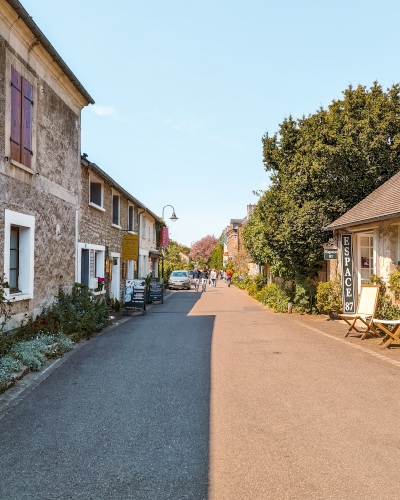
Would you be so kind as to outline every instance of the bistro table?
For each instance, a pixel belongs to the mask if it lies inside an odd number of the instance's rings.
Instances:
[[[400,342],[400,320],[385,320],[373,318],[373,323],[377,326],[389,337],[388,340],[384,339],[380,340],[380,344],[383,344],[381,348],[387,348],[394,342]],[[383,325],[390,325],[394,326],[393,330],[391,331]]]

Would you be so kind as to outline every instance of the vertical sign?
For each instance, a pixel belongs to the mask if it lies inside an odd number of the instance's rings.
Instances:
[[[166,227],[162,227],[164,228],[160,228],[160,247],[167,247],[169,246],[168,233],[168,228]]]
[[[355,313],[355,291],[354,286],[353,261],[352,234],[341,234],[342,264],[342,277],[343,299],[343,313]]]

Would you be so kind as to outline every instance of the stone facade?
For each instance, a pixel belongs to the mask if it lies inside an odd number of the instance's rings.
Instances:
[[[36,314],[52,300],[61,285],[68,291],[72,287],[75,277],[75,228],[76,210],[79,194],[80,135],[81,109],[89,102],[68,78],[9,5],[4,0],[0,0],[0,236],[0,269],[10,281],[10,232],[12,227],[19,230],[19,291],[13,294],[15,315],[7,327],[13,328],[25,313]],[[12,159],[10,142],[11,124],[11,67],[32,86],[32,162],[30,168]]]
[[[139,252],[141,259],[139,263],[140,277],[146,277],[150,270],[149,251],[157,255],[155,236],[155,222],[157,218],[149,209],[128,193],[100,168],[83,157],[81,163],[81,186],[78,215],[78,236],[76,266],[76,281],[82,282],[86,279],[88,285],[96,295],[103,295],[108,294],[123,303],[126,279],[137,278],[137,263],[132,261],[122,261],[122,243],[124,234],[138,234],[138,216],[140,212],[141,234],[139,238]],[[101,184],[101,200],[98,204],[91,201],[90,187],[91,183]],[[119,211],[118,224],[113,217],[113,196],[117,196],[119,200]],[[89,281],[99,277],[105,279],[105,285],[103,290],[97,290],[95,281]],[[129,209],[131,205],[133,218],[130,232],[129,230]],[[84,261],[86,250],[88,261],[88,274],[85,274],[85,265]],[[107,260],[111,261],[110,265],[111,269],[106,266]]]

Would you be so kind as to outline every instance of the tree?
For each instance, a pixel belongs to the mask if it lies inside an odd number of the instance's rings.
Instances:
[[[212,251],[210,255],[209,264],[210,268],[222,269],[223,265],[223,246],[218,243],[216,248]]]
[[[170,239],[168,247],[164,247],[164,284],[168,281],[169,277],[173,270],[185,269],[186,263],[180,256],[180,252],[182,251],[182,246],[175,241]],[[162,277],[162,261],[160,258],[159,263],[159,276]]]
[[[396,173],[400,165],[400,87],[397,83],[385,92],[376,81],[370,89],[360,85],[355,89],[351,86],[343,92],[343,99],[333,101],[326,110],[322,108],[310,116],[295,120],[291,117],[283,120],[278,132],[271,137],[267,134],[262,138],[265,170],[270,173],[272,185],[259,200],[256,210],[244,230],[245,245],[254,260],[259,263],[264,259],[273,265],[276,273],[286,278],[299,279],[316,277],[323,261],[322,243],[330,236],[321,229],[351,208]]]
[[[203,238],[192,245],[192,249],[190,255],[191,258],[196,261],[201,265],[206,265],[209,261],[212,251],[217,248],[218,240],[214,236],[208,235]]]

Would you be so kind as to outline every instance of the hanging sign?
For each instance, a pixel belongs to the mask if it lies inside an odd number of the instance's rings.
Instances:
[[[343,312],[354,314],[355,312],[355,289],[354,285],[353,262],[352,234],[341,234],[342,264],[342,277],[343,299]]]
[[[164,228],[160,228],[160,247],[168,247],[169,245],[168,232],[168,228],[166,227],[162,227]]]
[[[338,258],[338,249],[333,239],[329,239],[328,243],[323,244],[324,252],[324,260],[337,260]]]
[[[123,235],[122,250],[122,260],[138,260],[139,235],[125,234]]]

